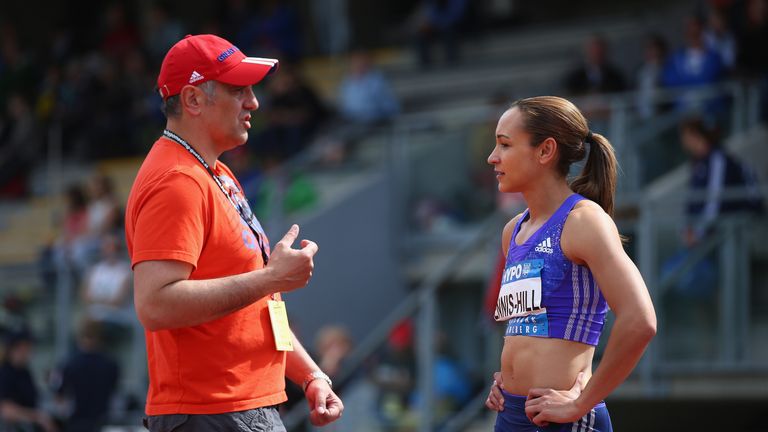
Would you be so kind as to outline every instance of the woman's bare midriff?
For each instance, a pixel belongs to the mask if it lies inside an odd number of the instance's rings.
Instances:
[[[558,390],[569,390],[575,382],[579,372],[585,372],[587,380],[591,377],[591,367],[594,350],[593,346],[561,339],[520,336],[507,336],[505,340],[501,358],[501,369],[505,391],[519,395],[527,395],[530,388],[550,388]]]

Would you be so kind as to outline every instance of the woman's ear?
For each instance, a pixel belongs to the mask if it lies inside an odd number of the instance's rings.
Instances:
[[[550,137],[544,140],[536,149],[539,162],[543,165],[552,162],[556,158],[557,150],[557,142],[554,138]]]

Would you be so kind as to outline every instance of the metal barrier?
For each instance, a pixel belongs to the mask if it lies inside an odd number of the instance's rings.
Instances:
[[[749,357],[749,338],[754,329],[749,298],[752,285],[751,276],[758,269],[752,270],[749,265],[753,259],[768,259],[752,252],[753,241],[765,240],[752,237],[758,233],[768,234],[768,223],[763,217],[738,214],[720,217],[708,236],[689,251],[685,259],[677,265],[675,270],[661,274],[662,257],[665,249],[659,241],[670,232],[679,231],[686,221],[678,214],[660,214],[669,212],[668,200],[647,198],[643,201],[637,228],[638,264],[656,305],[659,319],[659,331],[638,369],[648,396],[653,396],[668,391],[658,383],[670,374],[699,373],[703,371],[768,373],[764,359],[756,361]],[[692,352],[702,358],[676,359],[664,351],[671,337],[669,330],[674,322],[667,312],[669,294],[682,277],[698,270],[703,265],[716,266],[718,270],[717,281],[710,281],[717,286],[717,291],[703,300],[712,305],[709,311],[715,315],[712,319],[715,325],[712,339],[707,342],[715,347],[708,360],[705,353]],[[753,196],[754,189],[733,188],[722,191],[722,199],[739,199]],[[695,331],[700,323],[684,323],[690,331]],[[689,194],[692,200],[702,200],[706,198],[703,194]],[[762,187],[762,197],[768,196],[768,188]]]
[[[384,343],[391,329],[400,321],[411,316],[418,316],[418,339],[422,341],[433,341],[439,312],[436,295],[442,283],[454,274],[458,264],[466,259],[467,255],[475,252],[479,245],[487,242],[489,238],[496,235],[502,220],[502,213],[494,213],[485,220],[476,234],[467,239],[436,269],[406,298],[387,317],[379,323],[374,331],[356,347],[349,357],[348,368],[342,371],[338,379],[341,383],[353,376],[357,371]],[[432,343],[421,343],[417,348],[417,371],[419,377],[417,386],[424,401],[422,406],[420,428],[421,432],[432,430],[434,406],[434,399],[432,393],[432,381],[434,357]],[[308,418],[307,408],[301,405],[283,417],[287,430],[292,430]]]

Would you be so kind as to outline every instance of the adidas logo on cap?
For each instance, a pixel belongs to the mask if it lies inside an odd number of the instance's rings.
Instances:
[[[196,82],[204,79],[204,76],[197,72],[198,71],[193,71],[191,75],[189,80],[189,84],[192,84]]]
[[[549,254],[553,254],[554,251],[551,245],[551,239],[549,236],[548,238],[537,245],[534,250],[537,252],[541,252]]]

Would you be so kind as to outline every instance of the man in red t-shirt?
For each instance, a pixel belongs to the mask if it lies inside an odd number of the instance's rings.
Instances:
[[[247,57],[227,41],[213,35],[186,36],[169,50],[162,64],[157,83],[167,118],[167,128],[151,149],[137,175],[128,200],[126,215],[126,235],[134,273],[135,308],[146,333],[150,383],[146,408],[149,431],[250,430],[285,430],[274,406],[285,401],[284,376],[303,386],[310,408],[310,420],[320,426],[336,420],[343,410],[342,402],[332,390],[330,379],[320,370],[289,329],[280,293],[306,286],[313,272],[313,257],[319,247],[312,241],[302,240],[300,249],[291,248],[300,231],[294,224],[272,251],[263,229],[251,211],[241,187],[228,167],[217,160],[222,153],[246,143],[251,114],[259,106],[251,87],[277,68],[278,60]]]

